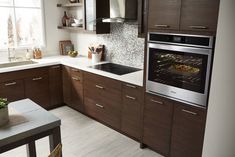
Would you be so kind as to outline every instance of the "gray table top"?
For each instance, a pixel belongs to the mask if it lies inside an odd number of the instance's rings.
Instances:
[[[13,126],[7,125],[0,127],[0,147],[7,144],[18,141],[31,136],[34,135],[38,134],[45,131],[52,129],[61,125],[61,120],[35,103],[29,99],[26,99],[14,102],[13,102],[9,104],[9,107],[15,109],[27,119],[27,122]]]

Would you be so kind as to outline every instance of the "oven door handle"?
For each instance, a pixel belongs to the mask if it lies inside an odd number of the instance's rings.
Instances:
[[[149,52],[149,48],[156,49],[166,50],[171,51],[180,52],[184,52],[194,54],[199,54],[211,56],[212,54],[212,49],[202,48],[191,47],[187,46],[171,45],[167,44],[153,43],[148,43],[148,50]]]

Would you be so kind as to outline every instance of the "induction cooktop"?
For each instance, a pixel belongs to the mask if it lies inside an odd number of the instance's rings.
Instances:
[[[100,70],[108,72],[119,75],[122,75],[138,71],[142,70],[141,69],[130,67],[117,64],[111,63],[105,63],[103,64],[96,65],[92,66],[88,66],[91,68]]]

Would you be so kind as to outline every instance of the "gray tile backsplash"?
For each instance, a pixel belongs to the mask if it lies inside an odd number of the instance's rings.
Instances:
[[[104,44],[106,48],[106,59],[114,63],[115,63],[136,67],[143,68],[144,56],[144,39],[140,38],[137,38],[138,34],[138,25],[136,24],[124,24],[114,23],[112,24],[111,25],[111,33],[109,34],[96,35],[80,34],[74,34],[76,33],[71,34],[71,38],[76,47],[79,51],[84,53],[84,55],[88,55],[86,53],[87,51],[87,47],[92,43],[100,44]]]

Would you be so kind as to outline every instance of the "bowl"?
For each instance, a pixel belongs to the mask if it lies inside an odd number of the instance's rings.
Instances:
[[[68,54],[70,57],[76,57],[78,55],[78,51],[69,51]]]

